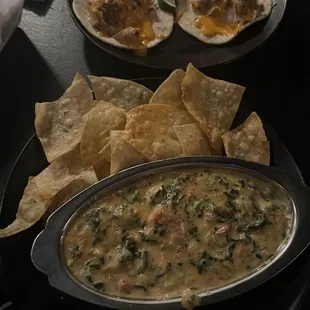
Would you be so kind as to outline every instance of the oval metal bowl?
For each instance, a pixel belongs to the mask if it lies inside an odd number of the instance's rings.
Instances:
[[[76,280],[69,274],[62,255],[62,244],[61,240],[68,222],[78,209],[87,205],[100,194],[101,195],[106,191],[117,189],[150,173],[162,172],[170,169],[203,168],[210,166],[227,167],[240,170],[255,172],[277,183],[290,195],[293,211],[293,225],[290,238],[271,262],[248,276],[220,288],[200,294],[202,298],[202,305],[213,303],[241,294],[261,284],[277,274],[301,254],[310,242],[310,207],[310,189],[294,181],[286,174],[278,169],[257,164],[223,157],[185,157],[154,162],[134,167],[102,180],[80,193],[51,215],[46,224],[46,228],[38,235],[33,244],[31,255],[34,265],[48,276],[50,284],[54,287],[70,295],[98,305],[121,309],[145,309],[152,310],[161,308],[170,309],[181,309],[180,298],[175,298],[163,300],[147,300],[118,298],[96,292],[84,286]]]

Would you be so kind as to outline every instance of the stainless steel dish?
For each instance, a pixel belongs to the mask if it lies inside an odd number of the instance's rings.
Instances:
[[[38,235],[33,244],[31,255],[34,265],[48,276],[50,284],[56,288],[68,294],[92,303],[113,308],[124,309],[158,309],[163,307],[167,309],[177,309],[181,308],[180,302],[181,298],[177,298],[161,300],[145,300],[118,298],[98,293],[84,286],[73,278],[68,272],[62,256],[62,237],[70,220],[75,214],[79,210],[107,191],[115,190],[147,174],[174,169],[195,168],[212,166],[227,167],[255,173],[276,183],[286,191],[291,198],[293,211],[293,225],[290,237],[286,243],[269,263],[246,277],[220,288],[201,294],[203,305],[220,301],[243,293],[259,285],[274,276],[288,265],[301,254],[310,243],[310,188],[295,182],[286,174],[278,169],[257,164],[223,157],[187,157],[185,158],[177,158],[149,163],[134,167],[100,181],[73,198],[49,217],[45,229]]]

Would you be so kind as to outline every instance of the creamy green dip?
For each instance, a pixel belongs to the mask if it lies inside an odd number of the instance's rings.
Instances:
[[[161,299],[183,296],[183,306],[191,308],[190,301],[198,302],[197,294],[223,286],[246,276],[271,259],[288,239],[292,224],[292,208],[290,200],[284,191],[275,184],[255,176],[232,169],[217,168],[169,172],[147,176],[136,182],[115,192],[106,194],[95,201],[76,216],[69,225],[63,240],[64,257],[69,270],[75,278],[96,291],[115,296],[130,298]]]

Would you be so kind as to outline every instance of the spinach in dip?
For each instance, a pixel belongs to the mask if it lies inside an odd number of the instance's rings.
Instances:
[[[272,258],[289,237],[292,221],[292,210],[290,201],[286,194],[274,184],[250,174],[231,169],[221,168],[211,168],[168,172],[161,174],[154,174],[98,199],[76,216],[69,225],[64,240],[64,255],[70,272],[80,281],[97,291],[114,296],[149,299],[164,299],[183,295],[182,304],[190,309],[191,302],[197,301],[199,293],[219,287],[246,276]]]

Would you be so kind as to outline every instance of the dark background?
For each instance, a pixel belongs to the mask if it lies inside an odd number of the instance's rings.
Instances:
[[[42,3],[26,2],[21,23],[0,56],[0,177],[0,192],[4,178],[17,154],[33,133],[34,105],[36,101],[48,101],[57,99],[70,84],[76,71],[84,74],[102,75],[129,78],[160,76],[167,76],[170,71],[145,68],[127,63],[104,52],[83,37],[74,24],[67,9],[66,0],[55,0]],[[302,172],[306,182],[310,185],[310,170],[308,160],[308,147],[310,118],[309,92],[310,74],[309,57],[310,53],[309,10],[306,5],[307,1],[297,0],[288,0],[288,7],[283,20],[277,30],[264,46],[237,62],[202,70],[210,76],[238,83],[247,87],[245,100],[251,103],[259,115],[273,127],[294,157]],[[10,251],[18,253],[20,244],[10,244]],[[25,274],[19,276],[32,277],[25,270]],[[9,296],[15,295],[14,291],[10,291]],[[21,260],[16,258],[16,265]],[[26,297],[27,286],[24,292]]]

